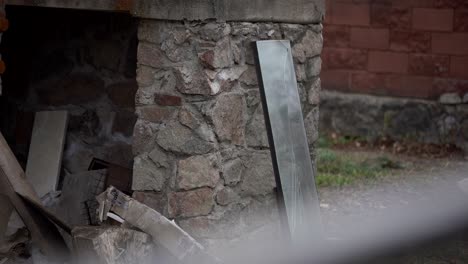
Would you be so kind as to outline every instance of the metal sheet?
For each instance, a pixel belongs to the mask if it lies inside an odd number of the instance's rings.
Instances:
[[[270,145],[277,181],[282,192],[287,220],[292,239],[296,240],[304,237],[319,236],[322,229],[317,191],[315,186],[314,171],[312,166],[304,124],[291,50],[289,41],[259,41],[255,43],[256,49],[259,78],[264,110]]]

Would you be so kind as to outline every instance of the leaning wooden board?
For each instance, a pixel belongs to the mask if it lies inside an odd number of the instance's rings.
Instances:
[[[30,200],[40,204],[40,200],[33,188],[26,178],[24,172],[7,143],[2,134],[0,132],[0,182],[1,190],[10,200],[30,232],[33,240],[44,254],[55,257],[62,257],[68,251],[63,240],[56,227],[34,208],[26,204],[19,195],[26,197]]]
[[[68,115],[67,111],[44,111],[36,113],[32,135],[26,170],[26,178],[30,181],[39,197],[43,197],[48,193],[56,190],[60,173],[64,143],[65,141],[66,129],[68,121]]]

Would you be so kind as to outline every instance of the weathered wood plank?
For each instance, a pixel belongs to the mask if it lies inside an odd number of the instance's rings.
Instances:
[[[39,197],[42,197],[48,193],[56,190],[60,173],[62,159],[63,149],[65,141],[66,129],[68,121],[68,113],[65,111],[45,111],[36,113],[27,164],[26,171],[26,177],[31,183]]]
[[[8,145],[0,132],[0,184],[3,194],[8,197],[25,224],[31,233],[33,243],[36,243],[43,253],[49,256],[57,257],[61,258],[69,252],[63,240],[55,226],[33,208],[24,203],[18,193],[40,205],[40,201],[31,184],[27,181],[23,171]]]

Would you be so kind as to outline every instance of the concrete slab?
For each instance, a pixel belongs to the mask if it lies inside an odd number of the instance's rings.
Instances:
[[[62,157],[68,119],[68,113],[65,111],[46,111],[36,113],[28,159],[26,170],[26,176],[40,198],[52,191],[56,190],[61,167]]]

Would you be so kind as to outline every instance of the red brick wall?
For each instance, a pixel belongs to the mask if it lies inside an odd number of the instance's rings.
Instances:
[[[427,99],[437,99],[442,93],[457,92],[462,96],[468,92],[468,0],[327,0],[327,11],[324,28],[324,41],[322,79],[322,85],[324,89],[380,95],[408,97]]]

